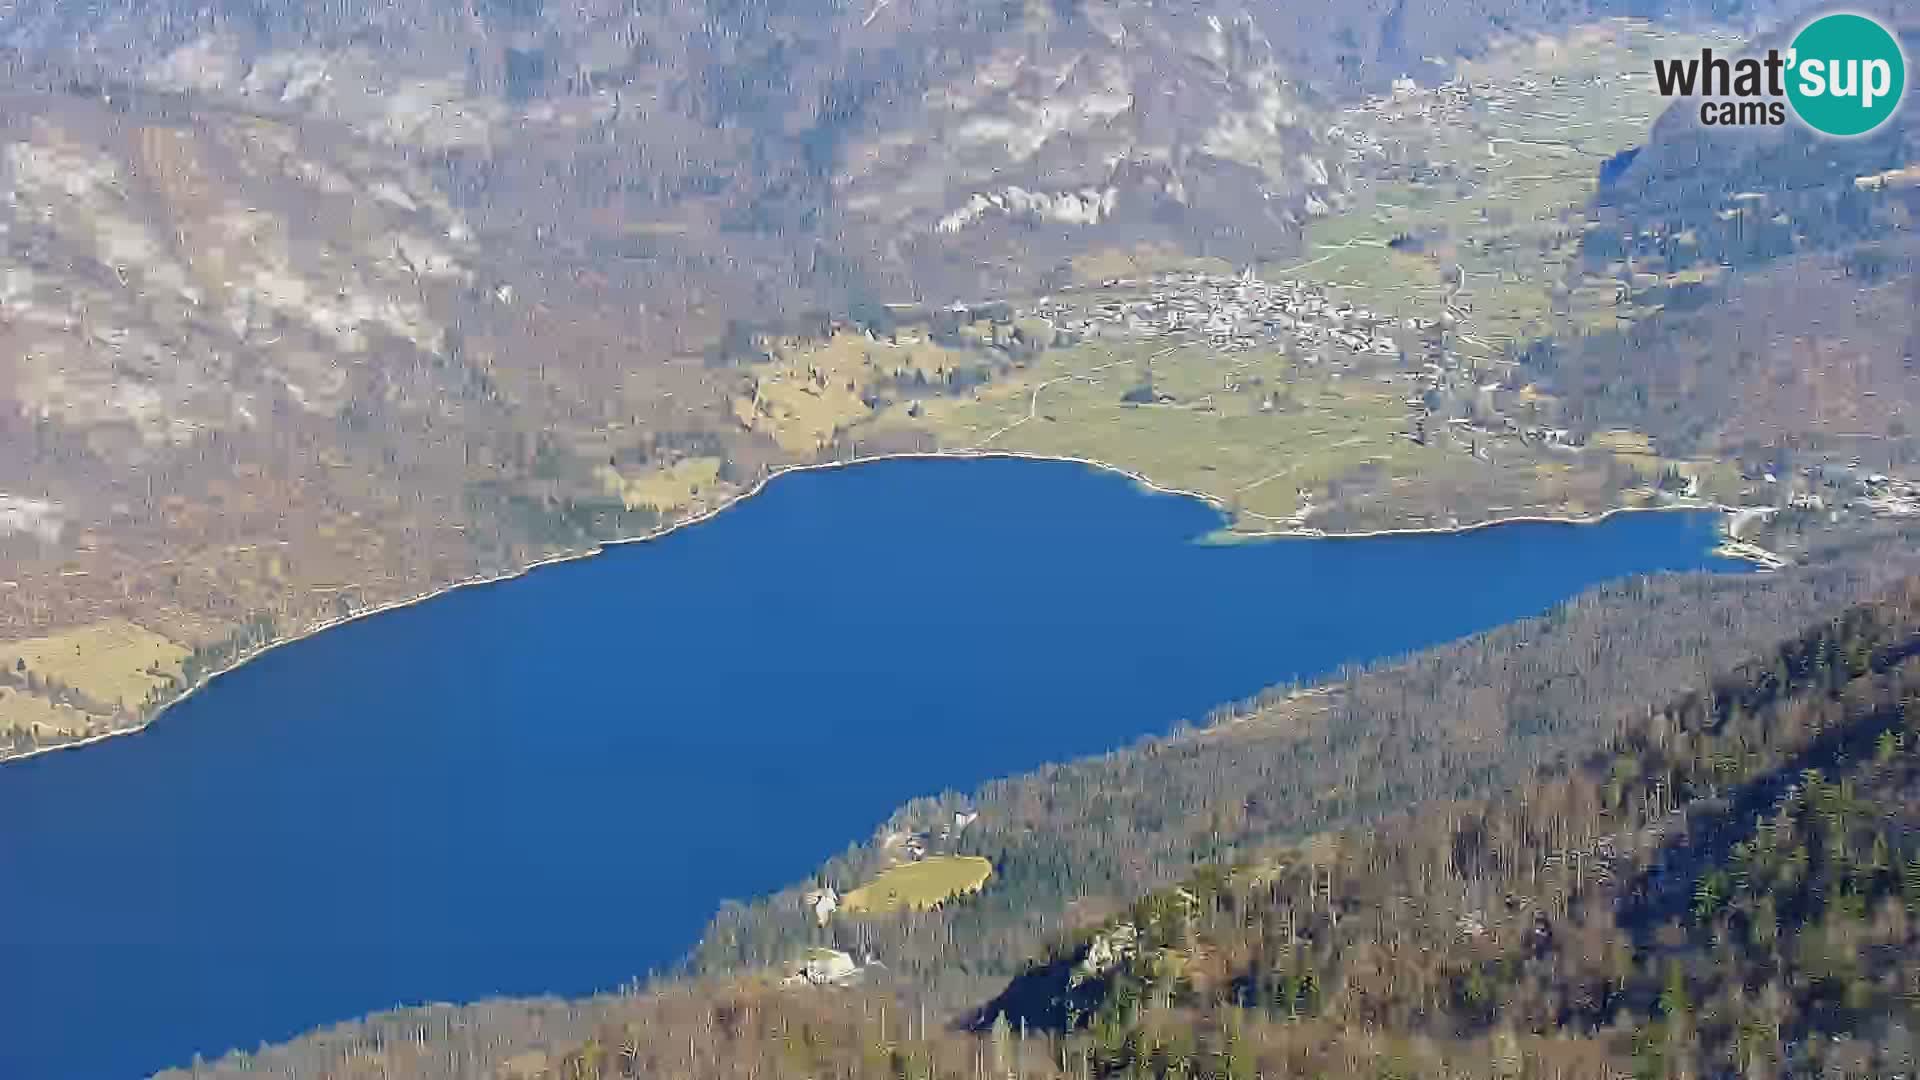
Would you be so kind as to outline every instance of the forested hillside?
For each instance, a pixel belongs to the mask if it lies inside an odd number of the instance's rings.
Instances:
[[[963,805],[980,814],[954,847],[994,860],[989,886],[936,912],[814,922],[795,891],[721,916],[690,978],[579,1002],[506,1002],[394,1012],[205,1068],[200,1075],[461,1076],[915,1076],[1323,1073],[1334,1075],[1608,1075],[1607,1069],[1700,1067],[1760,1043],[1739,1025],[1779,1022],[1766,1061],[1805,1060],[1807,1031],[1891,1038],[1858,1022],[1886,1012],[1904,953],[1885,935],[1857,990],[1815,956],[1834,912],[1862,910],[1883,922],[1913,850],[1894,818],[1878,824],[1849,809],[1847,846],[1864,864],[1798,854],[1787,825],[1763,853],[1752,816],[1822,814],[1845,782],[1855,808],[1869,795],[1897,808],[1913,744],[1898,705],[1916,673],[1908,653],[1920,623],[1912,537],[1892,532],[1825,550],[1811,566],[1768,577],[1681,576],[1599,591],[1553,613],[1300,694],[1281,689],[1217,716],[1208,728],[906,808],[883,832],[924,827]],[[873,961],[856,987],[780,986],[795,957],[824,944]],[[1758,881],[1789,881],[1771,905],[1778,963],[1770,969],[1748,945],[1762,910]],[[822,880],[849,886],[881,862],[878,848],[860,848],[825,869]],[[1842,614],[1850,603],[1892,586],[1890,598]],[[1737,946],[1750,967],[1729,967],[1721,953]],[[1826,1040],[1823,1055],[1858,1048]]]
[[[1460,1040],[1490,1040],[1494,1071],[1511,1075],[1767,1075],[1837,1070],[1849,1075],[1900,1075],[1914,1069],[1913,996],[1920,974],[1920,696],[1920,588],[1909,585],[1884,602],[1857,608],[1627,725],[1606,745],[1500,799],[1424,805],[1369,832],[1327,836],[1272,856],[1206,868],[1178,888],[1152,893],[1097,931],[1077,935],[982,1012],[1053,1030],[1087,1032],[1098,1073],[1235,1075],[1243,1066],[1296,1073],[1342,1068],[1326,1051],[1366,1031],[1390,1032],[1387,1068],[1426,1072],[1463,1055]],[[1209,1051],[1192,1031],[1239,1031],[1245,1045]]]
[[[874,840],[827,864],[815,882],[719,914],[695,958],[698,971],[719,974],[776,965],[806,946],[827,945],[878,955],[911,995],[929,995],[937,1009],[958,1010],[992,995],[1051,936],[1180,878],[1196,864],[1233,858],[1277,840],[1376,819],[1417,801],[1477,797],[1518,783],[1540,762],[1570,748],[1590,746],[1622,723],[1698,685],[1705,676],[1762,652],[1809,621],[1873,594],[1920,567],[1908,532],[1891,532],[1828,546],[1806,568],[1770,577],[1669,576],[1597,589],[1551,612],[1311,688],[1276,687],[1253,701],[1217,711],[1199,731],[989,784],[966,798],[954,793],[908,806],[877,831]],[[800,902],[805,887],[821,883],[844,891],[870,877],[890,856],[884,837],[936,830],[958,809],[981,815],[958,840],[955,851],[986,856],[996,865],[993,887],[962,905],[889,921],[837,920],[821,929]]]
[[[1585,430],[1627,426],[1651,436],[1664,454],[1754,458],[1799,450],[1811,458],[1858,456],[1885,470],[1912,460],[1917,443],[1909,419],[1919,399],[1912,368],[1920,335],[1913,221],[1920,202],[1914,169],[1920,162],[1920,130],[1908,109],[1868,136],[1852,139],[1821,138],[1800,124],[1734,130],[1701,125],[1696,102],[1680,100],[1659,116],[1643,147],[1622,155],[1623,167],[1604,176],[1579,243],[1584,269],[1611,277],[1646,317],[1534,343],[1525,351],[1529,374],[1565,398],[1568,423]],[[1889,24],[1911,54],[1920,43],[1920,13],[1909,3],[1879,0],[1860,6]],[[1787,22],[1749,48],[1785,47],[1798,23]]]

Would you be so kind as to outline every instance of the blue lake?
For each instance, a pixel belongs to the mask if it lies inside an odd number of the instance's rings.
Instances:
[[[1059,462],[901,461],[789,476],[711,523],[362,621],[273,652],[217,681],[142,734],[0,767],[0,1078],[129,1077],[401,1003],[605,989],[682,958],[722,899],[752,897],[799,879],[910,798],[1122,745],[1272,684],[1454,638],[1541,610],[1603,580],[1655,571],[1737,567],[1712,556],[1712,514],[1624,514],[1598,526],[1519,524],[1457,535],[1206,545],[1220,516],[1195,500],[1143,493],[1123,477]]]

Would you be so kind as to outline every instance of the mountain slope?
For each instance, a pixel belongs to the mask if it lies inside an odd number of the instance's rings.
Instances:
[[[1920,388],[1913,366],[1920,335],[1913,291],[1920,267],[1913,226],[1920,207],[1920,128],[1908,107],[1869,137],[1826,139],[1793,122],[1777,128],[1718,128],[1700,125],[1696,104],[1680,100],[1660,116],[1643,147],[1599,191],[1581,244],[1585,271],[1609,278],[1646,314],[1627,327],[1537,344],[1527,357],[1532,373],[1568,401],[1571,421],[1585,427],[1627,426],[1654,436],[1663,452],[1745,457],[1759,472],[1798,451],[1813,463],[1859,457],[1884,469],[1911,459]],[[1911,52],[1920,47],[1920,21],[1908,4],[1866,5],[1893,26]],[[1784,45],[1786,29],[1753,46]]]
[[[1920,974],[1920,940],[1910,916],[1920,905],[1920,750],[1909,707],[1920,670],[1919,593],[1852,611],[1647,717],[1629,722],[1604,751],[1579,757],[1505,799],[1422,807],[1366,835],[1333,836],[1271,858],[1203,873],[1176,890],[1154,894],[1016,983],[981,1015],[1016,1011],[1027,1025],[1088,1029],[1102,1072],[1174,1071],[1157,1056],[1179,1025],[1227,1030],[1238,1008],[1279,1023],[1252,1036],[1264,1061],[1320,1059],[1326,1046],[1375,1028],[1409,1040],[1407,1068],[1426,1073],[1463,1040],[1488,1041],[1496,1070],[1594,1072],[1606,1062],[1649,1075],[1815,1074],[1828,1067],[1888,1075],[1913,1067],[1911,984]]]
[[[712,509],[778,467],[845,450],[832,415],[814,438],[780,439],[740,416],[759,382],[731,365],[765,356],[757,330],[807,330],[886,301],[950,302],[1050,284],[1067,259],[1121,248],[1251,259],[1294,251],[1304,223],[1338,212],[1351,177],[1326,132],[1326,110],[1410,65],[1484,47],[1493,36],[1602,10],[1483,2],[1444,16],[1419,5],[962,4],[933,0],[874,3],[545,4],[32,3],[0,9],[0,229],[0,558],[0,641],[10,653],[71,651],[128,625],[141,646],[122,659],[188,653],[180,664],[43,673],[0,706],[0,754],[61,744],[136,724],[184,685],[270,638]],[[964,393],[968,376],[1011,363],[997,336],[947,359],[935,392]],[[866,450],[926,446],[928,434],[892,433]]]

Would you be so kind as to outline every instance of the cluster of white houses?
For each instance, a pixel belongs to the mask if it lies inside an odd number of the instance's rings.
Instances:
[[[1189,272],[1164,273],[1144,280],[1111,279],[1099,285],[1091,298],[1082,290],[1063,298],[1043,297],[1030,315],[1047,320],[1056,331],[1080,337],[1149,338],[1180,333],[1205,335],[1213,347],[1226,351],[1251,347],[1293,344],[1308,347],[1328,345],[1395,358],[1401,351],[1391,332],[1397,329],[1428,329],[1432,324],[1425,320],[1396,320],[1391,316],[1328,297],[1319,286],[1296,280],[1265,282],[1249,270],[1236,277]]]
[[[1410,78],[1395,79],[1390,94],[1373,96],[1348,110],[1339,122],[1329,127],[1325,133],[1328,140],[1340,146],[1349,160],[1356,161],[1386,153],[1385,146],[1379,133],[1383,125],[1414,123],[1435,127],[1457,127],[1462,125],[1476,96],[1474,85],[1458,79],[1430,88],[1422,88]],[[1493,84],[1484,84],[1482,92],[1494,90]]]

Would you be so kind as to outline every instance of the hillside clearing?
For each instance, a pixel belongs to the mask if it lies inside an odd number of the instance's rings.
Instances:
[[[842,906],[851,914],[886,915],[905,909],[921,911],[933,909],[954,896],[978,891],[991,876],[993,864],[985,858],[977,856],[933,856],[918,862],[903,864],[884,871],[875,880],[848,893]]]

